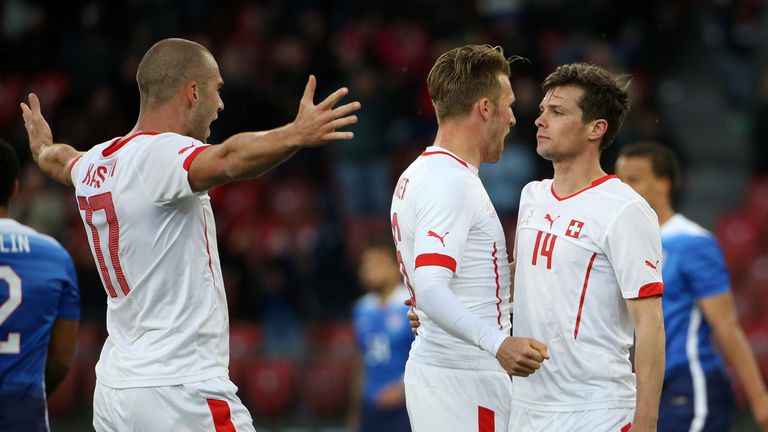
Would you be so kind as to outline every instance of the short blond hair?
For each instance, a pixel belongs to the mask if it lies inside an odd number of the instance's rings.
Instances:
[[[202,81],[208,78],[206,67],[213,57],[205,47],[195,42],[178,38],[168,38],[155,43],[145,54],[139,64],[136,76],[141,100],[141,107],[145,107],[161,105],[171,99],[185,82],[190,79]]]
[[[510,76],[511,71],[510,62],[503,54],[503,50],[500,46],[480,45],[467,45],[450,50],[439,57],[429,73],[427,80],[429,93],[436,112],[438,120],[454,117],[466,116],[470,111],[472,106],[479,98],[486,97],[496,101],[500,95],[501,87],[498,79],[498,75]]]

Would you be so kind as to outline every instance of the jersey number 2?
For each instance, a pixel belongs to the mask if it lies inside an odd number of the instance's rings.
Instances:
[[[101,193],[88,198],[81,196],[77,197],[79,209],[85,212],[85,223],[90,227],[92,244],[101,275],[108,293],[110,297],[114,298],[118,296],[116,291],[101,247],[100,232],[93,222],[93,212],[104,210],[108,229],[108,250],[112,269],[123,294],[128,295],[130,288],[125,277],[119,258],[119,225],[113,201],[111,192]]]
[[[4,281],[7,283],[9,292],[8,297],[0,306],[0,327],[8,318],[18,307],[22,301],[22,282],[20,278],[10,266],[0,266],[0,281]],[[7,341],[0,340],[0,354],[16,354],[20,353],[20,342],[21,336],[19,332],[9,332]]]

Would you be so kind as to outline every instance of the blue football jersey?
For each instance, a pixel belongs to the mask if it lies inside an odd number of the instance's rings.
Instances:
[[[77,320],[80,316],[80,298],[73,262],[63,247],[51,237],[41,234],[11,219],[0,219],[0,397],[29,398],[44,398],[44,372],[48,347],[54,322],[57,318]]]
[[[666,335],[666,364],[667,378],[676,371],[703,373],[723,366],[721,357],[713,348],[711,338],[711,329],[696,303],[699,299],[725,293],[730,289],[730,280],[721,249],[713,235],[700,226],[681,215],[677,214],[662,226],[661,235],[663,252],[662,271],[665,289],[662,303]]]
[[[362,352],[365,378],[363,393],[363,400],[367,403],[373,402],[381,389],[395,381],[402,381],[403,376],[411,345],[414,339],[407,316],[408,307],[402,302],[410,296],[402,285],[389,299],[386,304],[382,304],[377,296],[373,294],[368,294],[364,296],[355,303],[353,314],[354,325],[359,347]]]

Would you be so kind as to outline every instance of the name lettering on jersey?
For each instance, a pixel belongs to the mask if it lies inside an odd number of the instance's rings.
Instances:
[[[409,179],[404,177],[402,177],[398,182],[396,186],[394,196],[401,200],[404,198],[404,197]]]
[[[111,168],[106,165],[102,165],[90,164],[85,176],[82,181],[82,184],[99,189],[108,176],[113,178],[117,162],[116,159],[113,163]]]
[[[550,231],[553,227],[553,225],[556,220],[559,219],[560,215],[559,215],[555,218],[553,220],[551,216],[548,212],[545,216],[545,220],[547,220],[550,224]]]
[[[566,231],[565,235],[574,238],[578,239],[580,235],[582,229],[585,223],[574,219],[572,219]]]
[[[445,246],[445,241],[444,243],[445,237],[450,233],[448,232],[447,232],[442,236],[439,235],[433,231],[430,230],[427,234],[428,237],[433,237],[438,239],[441,243],[444,248]]]
[[[4,234],[0,233],[0,253],[30,253],[30,245],[28,236],[21,234]]]
[[[651,263],[649,260],[645,260],[645,265],[655,270],[659,270],[657,268],[659,262],[657,259],[656,264]]]

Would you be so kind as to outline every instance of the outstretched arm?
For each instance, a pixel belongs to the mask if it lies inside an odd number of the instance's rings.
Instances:
[[[357,116],[349,115],[361,107],[359,101],[333,108],[349,91],[345,88],[341,88],[316,105],[313,101],[316,84],[315,77],[311,75],[306,85],[296,118],[291,124],[265,132],[247,132],[234,135],[219,145],[212,146],[199,154],[189,167],[189,182],[193,191],[199,192],[220,184],[256,177],[268,171],[286,160],[302,148],[323,145],[335,140],[348,140],[353,138],[353,132],[341,132],[336,130],[357,123]]]
[[[40,168],[46,175],[60,183],[72,186],[69,169],[73,161],[83,154],[67,144],[54,144],[51,129],[41,112],[40,101],[34,93],[29,93],[29,104],[21,103],[22,113],[29,140],[30,150],[34,160]]]

